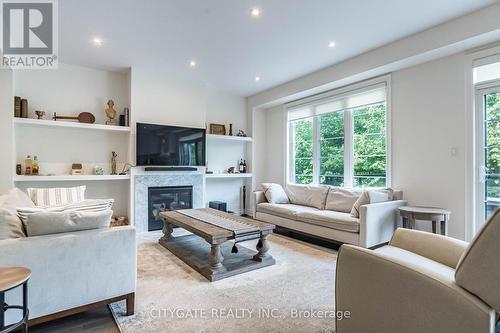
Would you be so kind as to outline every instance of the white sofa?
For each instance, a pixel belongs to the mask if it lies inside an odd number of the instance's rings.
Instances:
[[[23,266],[32,269],[32,275],[28,283],[29,310],[30,325],[83,311],[94,305],[115,302],[123,299],[127,300],[127,316],[134,313],[134,294],[136,286],[136,237],[134,227],[126,226],[29,237],[0,240],[0,266]],[[6,303],[11,304],[21,304],[22,296],[22,288],[17,288],[6,293]],[[20,319],[20,315],[15,310],[6,311],[6,323],[11,323]]]
[[[398,216],[397,208],[408,204],[402,198],[402,191],[394,191],[393,197],[391,201],[362,205],[359,210],[359,218],[353,216],[348,212],[335,211],[327,209],[330,198],[329,192],[339,189],[332,187],[318,186],[308,186],[298,191],[293,191],[293,198],[290,192],[291,188],[297,189],[300,185],[288,184],[286,190],[290,203],[268,203],[264,190],[254,191],[254,219],[274,224],[300,233],[335,242],[351,244],[367,248],[373,247],[388,242],[391,238],[397,226]],[[297,204],[297,202],[314,202],[325,202],[323,206],[315,204]],[[322,191],[318,191],[321,187]]]

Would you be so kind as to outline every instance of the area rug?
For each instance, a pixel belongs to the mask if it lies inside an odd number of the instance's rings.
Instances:
[[[318,332],[325,333],[334,332],[334,318],[330,317],[334,310],[334,275],[337,252],[277,235],[270,235],[270,253],[277,260],[275,265],[214,282],[210,282],[157,243],[162,233],[154,232],[140,235],[138,241],[138,274],[135,309],[135,316],[125,317],[125,303],[121,302],[110,305],[114,316],[121,331],[125,333],[134,332],[222,332],[240,333],[247,332]],[[254,250],[256,241],[249,241],[238,244]],[[176,229],[175,233],[182,233],[182,230]]]

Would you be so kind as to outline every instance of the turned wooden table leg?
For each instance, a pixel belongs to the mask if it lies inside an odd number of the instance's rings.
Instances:
[[[253,258],[256,262],[257,261],[261,262],[269,258],[272,258],[270,254],[266,252],[268,252],[270,247],[268,242],[267,239],[267,235],[261,235],[261,236],[257,244],[256,248],[258,252]]]
[[[211,250],[208,257],[209,262],[211,271],[215,271],[219,270],[223,267],[221,262],[225,259],[224,258],[221,251],[220,244],[211,244]]]
[[[173,230],[173,226],[171,223],[164,221],[163,232],[164,236],[160,239],[164,241],[172,240],[174,237],[172,236]]]

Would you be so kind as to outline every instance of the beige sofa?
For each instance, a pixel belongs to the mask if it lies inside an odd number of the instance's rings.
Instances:
[[[388,242],[396,229],[398,217],[397,207],[406,205],[406,201],[402,200],[402,191],[394,191],[392,200],[388,201],[363,205],[359,209],[359,218],[350,214],[352,203],[348,203],[343,211],[336,211],[327,208],[343,206],[334,200],[343,200],[343,198],[338,199],[332,194],[340,188],[325,186],[307,186],[292,184],[288,184],[285,189],[289,203],[271,203],[267,200],[265,190],[254,191],[254,219],[274,224],[278,226],[326,240],[357,245],[367,248]],[[359,198],[363,191],[352,189]]]
[[[388,246],[373,250],[347,245],[341,247],[338,257],[336,273],[336,301],[337,311],[349,311],[349,315],[336,321],[337,333],[379,332],[396,333],[404,332],[411,333],[423,332],[436,333],[493,333],[500,309],[500,211],[498,209],[470,244],[444,236],[412,230],[398,229]]]

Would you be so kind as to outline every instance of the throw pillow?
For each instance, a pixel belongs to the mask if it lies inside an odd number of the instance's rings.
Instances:
[[[24,231],[22,222],[14,210],[4,208],[0,208],[0,240],[26,237]]]
[[[84,196],[86,188],[86,186],[77,186],[79,187],[65,188],[29,188],[27,189],[29,196],[35,204],[36,206],[43,207],[59,206],[67,204],[81,202],[85,200]]]
[[[84,212],[80,211],[62,212],[40,212],[29,215],[26,225],[26,228],[28,236],[34,236],[50,234],[70,232],[109,227],[113,213],[111,209],[106,211],[96,212]]]
[[[314,207],[320,209],[325,209],[325,203],[327,195],[329,188],[328,186],[317,186],[307,185],[291,184],[287,184],[286,193],[289,199],[292,204]]]
[[[286,193],[283,188],[280,184],[272,183],[262,183],[262,188],[265,192],[265,196],[268,202],[272,204],[287,204],[289,203],[289,199]]]
[[[9,192],[5,194],[0,196],[0,206],[11,209],[16,209],[16,207],[35,207],[34,203],[26,193],[17,188],[12,188]]]
[[[328,194],[325,209],[330,210],[348,213],[351,212],[352,208],[354,204],[363,193],[363,189],[347,188],[331,188]]]
[[[381,189],[379,190],[372,190],[364,191],[362,194],[354,204],[351,211],[351,216],[356,217],[354,218],[359,218],[360,214],[360,207],[363,205],[375,203],[382,202],[392,201],[393,197],[393,189]]]
[[[29,215],[36,213],[43,212],[60,212],[78,211],[97,212],[109,210],[113,207],[114,199],[88,199],[81,202],[60,206],[47,208],[33,207],[18,207],[17,210],[18,214],[22,221],[26,224],[28,219]]]

